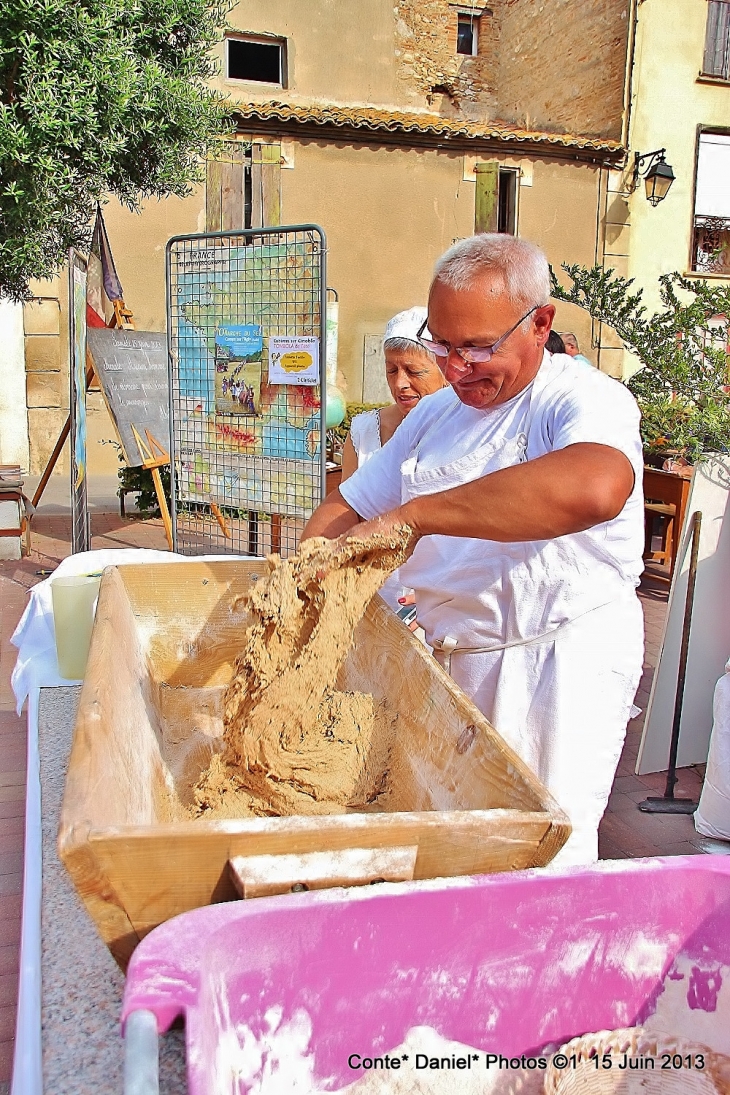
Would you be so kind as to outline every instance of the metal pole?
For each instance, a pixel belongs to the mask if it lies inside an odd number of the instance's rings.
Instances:
[[[664,797],[649,797],[638,805],[643,812],[672,813],[694,813],[698,804],[691,799],[675,799],[674,788],[677,781],[676,768],[689,645],[699,548],[702,514],[696,510],[691,517],[692,543],[679,662],[667,777]]]
[[[124,1095],[159,1095],[159,1058],[157,1020],[154,1013],[145,1009],[139,1009],[130,1013],[126,1019],[124,1035],[125,1050],[124,1067]]]

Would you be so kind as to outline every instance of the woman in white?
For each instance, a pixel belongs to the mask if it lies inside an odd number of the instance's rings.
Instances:
[[[394,401],[392,405],[363,412],[353,418],[343,451],[342,470],[342,482],[346,480],[391,438],[402,421],[422,398],[448,386],[433,354],[424,348],[417,339],[417,333],[426,321],[427,308],[416,306],[399,313],[388,322],[385,331],[383,345],[387,383]],[[402,585],[396,571],[380,589],[380,594],[395,611],[399,609],[398,599],[402,592]]]
[[[391,438],[398,426],[423,397],[447,386],[434,355],[424,348],[417,339],[417,333],[426,320],[427,312],[426,307],[413,307],[394,316],[386,326],[383,343],[387,383],[394,401],[392,405],[364,412],[354,417],[343,449],[342,482],[348,478]]]

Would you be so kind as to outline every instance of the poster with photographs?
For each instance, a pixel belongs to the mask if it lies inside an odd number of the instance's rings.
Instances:
[[[262,329],[258,324],[218,326],[215,333],[215,409],[217,414],[255,416],[260,413],[260,405],[263,344]]]

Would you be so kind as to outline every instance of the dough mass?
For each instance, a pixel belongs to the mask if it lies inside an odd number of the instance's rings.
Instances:
[[[372,597],[391,572],[403,564],[413,530],[404,525],[391,534],[335,541],[318,538],[304,542],[298,554],[287,560],[269,557],[269,571],[247,596],[253,617],[224,699],[224,751],[215,755],[194,789],[197,817],[271,816],[340,813],[349,808],[367,808],[386,788],[394,715],[369,695],[336,691],[337,674],[353,642],[354,630]]]

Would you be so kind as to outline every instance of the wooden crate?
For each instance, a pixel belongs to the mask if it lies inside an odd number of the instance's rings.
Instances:
[[[263,863],[261,857],[310,857],[322,864],[322,853],[390,849],[397,860],[412,851],[412,877],[418,879],[511,870],[548,864],[568,837],[568,820],[540,783],[414,637],[376,596],[358,627],[355,646],[342,669],[338,687],[367,692],[384,699],[398,711],[397,738],[406,751],[408,775],[403,812],[230,820],[182,820],[178,789],[206,766],[222,732],[222,697],[249,618],[240,596],[264,569],[261,561],[245,561],[109,567],[103,576],[88,665],[74,735],[59,832],[59,852],[99,932],[123,967],[142,936],[160,923],[184,911],[238,896],[228,861]]]

